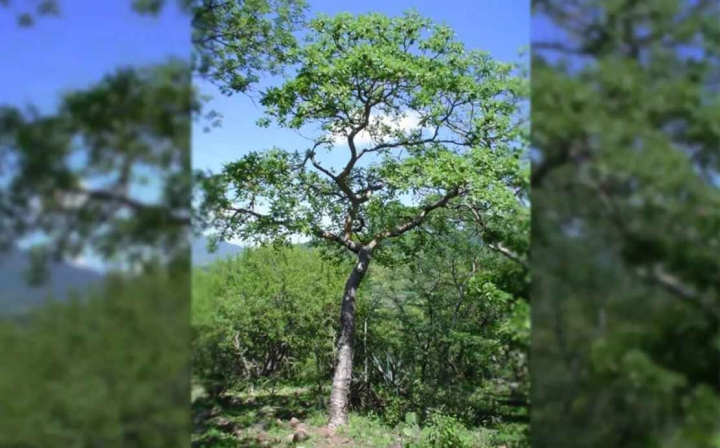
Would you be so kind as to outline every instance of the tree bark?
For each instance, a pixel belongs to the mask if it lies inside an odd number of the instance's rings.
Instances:
[[[358,252],[357,263],[354,268],[346,283],[342,303],[340,317],[340,331],[337,343],[337,360],[332,385],[329,407],[329,427],[337,427],[347,424],[348,420],[349,397],[352,373],[354,350],[355,316],[355,302],[358,288],[366,274],[371,258],[371,251],[364,248]]]

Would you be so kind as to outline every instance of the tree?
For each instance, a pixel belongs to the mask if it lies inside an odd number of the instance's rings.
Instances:
[[[321,130],[308,150],[291,152],[276,148],[247,155],[226,165],[222,173],[200,175],[204,196],[199,215],[210,218],[204,223],[218,229],[215,239],[240,238],[261,242],[285,240],[298,233],[342,248],[354,255],[356,263],[346,282],[342,300],[337,358],[330,401],[330,426],[346,424],[353,357],[356,295],[371,263],[387,241],[418,230],[435,211],[465,201],[480,205],[487,216],[506,216],[523,206],[514,193],[524,181],[519,106],[525,93],[525,80],[514,73],[514,65],[497,62],[481,51],[466,51],[447,26],[436,25],[412,12],[398,18],[391,19],[378,14],[322,16],[310,22],[307,43],[290,54],[297,62],[295,75],[284,84],[264,90],[261,100],[267,115],[259,124],[267,127],[273,121],[281,127],[296,129],[318,126]],[[320,155],[344,151],[347,160],[339,166],[330,166]],[[402,129],[401,123],[413,122],[409,130]]]

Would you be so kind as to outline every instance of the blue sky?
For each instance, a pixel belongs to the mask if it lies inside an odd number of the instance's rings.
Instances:
[[[20,28],[9,10],[0,7],[0,57],[2,61],[0,103],[19,105],[33,103],[45,111],[50,111],[56,106],[59,95],[63,90],[86,87],[119,66],[148,64],[162,61],[171,55],[188,58],[190,51],[190,20],[172,7],[158,18],[142,17],[132,11],[130,0],[60,0],[61,18],[41,18],[33,28]]]

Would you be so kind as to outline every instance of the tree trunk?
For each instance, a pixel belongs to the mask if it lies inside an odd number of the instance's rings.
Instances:
[[[354,350],[355,316],[355,302],[358,288],[366,274],[371,258],[371,252],[363,248],[358,255],[357,263],[346,283],[342,302],[340,318],[340,331],[337,344],[337,360],[332,385],[329,407],[329,427],[336,427],[345,425],[348,420],[349,395],[352,376],[352,370]]]
[[[363,349],[364,365],[364,371],[363,376],[364,386],[362,398],[362,406],[364,410],[367,406],[367,404],[370,391],[369,370],[369,359],[367,345],[367,316],[364,321]]]

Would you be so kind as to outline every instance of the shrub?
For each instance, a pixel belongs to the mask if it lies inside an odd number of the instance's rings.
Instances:
[[[339,294],[345,280],[340,268],[324,261],[317,251],[302,247],[264,247],[246,250],[237,257],[215,263],[205,271],[195,271],[193,287],[194,373],[202,383],[215,386],[216,391],[272,378],[281,380],[327,376],[330,372]]]

